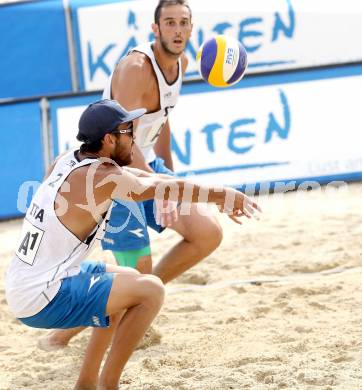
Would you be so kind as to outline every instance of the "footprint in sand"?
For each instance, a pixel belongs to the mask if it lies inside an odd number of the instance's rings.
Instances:
[[[331,270],[340,266],[340,264],[336,262],[330,262],[326,263],[316,263],[311,265],[307,265],[303,266],[304,265],[298,265],[294,267],[292,267],[292,271],[296,273],[316,273]]]
[[[162,336],[160,332],[154,328],[150,327],[139,344],[136,349],[138,350],[141,349],[145,349],[155,345],[157,345],[161,343]]]
[[[252,309],[251,312],[254,318],[261,318],[265,316],[266,314],[270,312],[271,308],[267,306],[259,306]]]
[[[157,369],[157,367],[153,360],[151,359],[147,357],[148,358],[143,359],[142,364],[143,367],[149,371],[156,371]]]
[[[306,372],[300,373],[297,377],[297,379],[301,384],[305,384],[313,386],[323,386],[334,385],[336,379],[335,375],[331,374],[328,374],[328,376],[323,376],[318,373],[319,372],[314,372],[310,371],[312,372]]]
[[[208,284],[209,279],[209,275],[205,273],[188,272],[184,274],[177,278],[177,282],[180,283],[185,284],[204,285]]]
[[[244,357],[246,358],[242,358],[229,362],[227,365],[228,368],[239,368],[240,366],[257,363],[258,362],[258,358],[252,357]]]
[[[187,379],[191,378],[195,378],[195,376],[199,374],[200,375],[195,369],[185,369],[181,371],[180,374],[181,377]]]
[[[276,303],[272,305],[273,308],[277,308],[282,309],[287,307],[288,306],[288,302],[286,301],[283,301]],[[277,301],[275,298],[274,301]]]
[[[355,360],[356,359],[350,356],[344,355],[341,356],[336,358],[335,358],[330,361],[333,363],[342,363],[351,362]]]
[[[295,308],[289,305],[288,305],[283,309],[283,313],[289,315],[296,315],[298,314],[298,310]]]
[[[257,382],[266,384],[270,384],[274,383],[274,378],[275,372],[270,370],[266,370],[268,371],[258,371],[255,376],[256,376],[256,378]]]
[[[330,309],[326,306],[327,305],[321,304],[318,302],[312,302],[308,303],[310,306],[320,310],[324,310],[325,311]]]
[[[340,247],[335,248],[330,250],[330,252],[343,252],[345,249],[344,248],[339,246]]]
[[[287,294],[290,295],[294,295],[303,297],[307,296],[324,295],[329,295],[334,291],[340,289],[339,285],[334,287],[328,288],[327,287],[321,288],[309,288],[295,287],[290,289]],[[284,298],[288,295],[280,295],[280,298]]]
[[[282,244],[278,244],[273,246],[272,245],[272,249],[286,249],[289,247],[286,245]]]
[[[202,311],[204,310],[202,306],[198,304],[193,304],[195,305],[191,305],[169,310],[170,312],[183,313],[187,313],[191,312]]]
[[[240,286],[234,286],[231,288],[239,294],[242,294],[247,292],[247,291],[244,287]]]
[[[283,344],[292,343],[297,341],[296,339],[287,335],[280,335],[275,337],[274,338],[274,342],[277,344]]]
[[[249,322],[250,320],[249,318],[242,316],[238,316],[240,317],[231,317],[227,318],[224,322],[225,324],[240,323],[240,322],[242,323]]]
[[[302,326],[298,326],[294,328],[296,332],[301,334],[306,333],[310,333],[314,330],[311,328],[310,328]]]

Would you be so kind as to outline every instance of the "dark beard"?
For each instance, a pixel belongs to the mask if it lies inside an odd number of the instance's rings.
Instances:
[[[117,148],[114,154],[110,156],[113,161],[120,166],[126,166],[132,163],[133,159],[133,154],[131,149],[130,152],[128,154],[120,153],[120,150],[122,150],[122,147],[119,145],[117,145]]]
[[[177,58],[182,54],[183,50],[180,51],[182,52],[174,52],[171,50],[169,48],[167,44],[163,38],[161,31],[159,32],[160,36],[160,43],[162,48],[166,54],[174,58]]]
[[[115,156],[111,156],[112,160],[117,164],[120,166],[126,166],[132,163],[132,156],[131,154],[128,156],[123,157]]]

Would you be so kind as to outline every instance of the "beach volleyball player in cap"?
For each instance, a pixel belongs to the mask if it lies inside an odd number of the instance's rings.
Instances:
[[[112,98],[128,109],[144,106],[147,110],[145,115],[137,121],[135,132],[134,158],[131,166],[145,171],[174,175],[171,151],[169,114],[174,108],[177,102],[188,60],[184,52],[192,31],[192,19],[191,10],[186,0],[160,0],[155,10],[152,28],[156,41],[143,44],[131,50],[118,64],[109,79],[103,94],[103,98]],[[152,200],[138,203],[138,212],[131,213],[127,202],[115,200],[110,218],[111,224],[115,229],[106,233],[102,243],[102,248],[112,251],[119,265],[133,266],[140,271],[157,275],[165,284],[196,264],[216,249],[222,240],[222,229],[216,218],[205,208],[200,214],[196,206],[192,206],[188,215],[180,215],[177,204],[171,202],[165,203]],[[165,254],[156,265],[152,264],[151,246],[147,226],[160,233],[167,227],[180,234],[181,240]]]
[[[174,175],[170,142],[170,128],[168,116],[177,103],[182,83],[182,78],[187,66],[187,60],[184,50],[192,32],[192,17],[190,8],[186,0],[160,0],[155,10],[152,28],[155,36],[155,41],[138,46],[132,50],[118,64],[109,79],[103,94],[103,98],[114,99],[129,111],[138,107],[145,107],[148,111],[135,123],[135,141],[132,166],[147,172],[153,172]],[[144,273],[152,273],[157,276],[166,284],[202,260],[218,247],[222,239],[222,229],[218,221],[205,206],[199,214],[200,208],[192,205],[187,215],[179,215],[179,208],[175,202],[147,201],[132,204],[122,199],[115,199],[110,217],[110,228],[105,234],[102,244],[103,249],[112,251],[119,265],[133,267]],[[157,264],[153,266],[149,236],[147,226],[160,233],[167,227],[175,231],[181,236],[181,240],[164,255]],[[54,331],[39,341],[39,346],[44,349],[65,347],[73,336],[82,329],[66,330]]]
[[[56,160],[48,176],[36,192],[26,214],[20,239],[6,275],[6,298],[11,310],[20,321],[29,326],[37,328],[70,328],[88,326],[94,327],[75,389],[117,389],[121,373],[132,352],[161,307],[164,296],[163,282],[154,275],[142,274],[131,268],[84,261],[96,240],[101,238],[105,228],[112,200],[116,198],[132,201],[140,201],[155,198],[180,202],[187,196],[187,202],[198,202],[200,192],[208,192],[208,201],[218,204],[222,210],[228,210],[232,219],[236,221],[242,216],[251,217],[258,206],[242,193],[227,188],[215,190],[190,184],[172,177],[144,172],[131,168],[121,168],[132,161],[133,147],[133,121],[144,113],[143,108],[127,112],[115,101],[103,100],[90,105],[80,117],[78,139],[83,142],[79,150],[71,150]],[[100,375],[99,371],[103,356],[111,340],[112,344]]]

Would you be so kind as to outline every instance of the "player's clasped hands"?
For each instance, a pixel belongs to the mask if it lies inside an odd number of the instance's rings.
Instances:
[[[178,206],[178,202],[169,200],[161,200],[155,199],[156,209],[156,222],[157,224],[162,226],[163,227],[168,227],[172,226],[173,223],[177,221],[178,217],[177,206]]]

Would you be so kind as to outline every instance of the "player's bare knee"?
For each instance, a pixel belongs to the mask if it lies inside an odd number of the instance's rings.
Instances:
[[[212,231],[213,229],[213,233],[212,236],[215,247],[217,247],[221,244],[223,237],[223,230],[221,226],[218,221],[214,221]]]
[[[202,246],[206,246],[212,250],[216,249],[221,243],[223,238],[223,231],[221,226],[218,221],[214,218],[210,218],[204,225],[200,231],[200,236],[196,239]]]
[[[165,293],[165,288],[163,283],[157,276],[151,275],[142,276],[142,280],[140,280],[140,287],[142,290],[142,297],[143,295],[142,303],[153,307],[160,308],[163,304]]]

